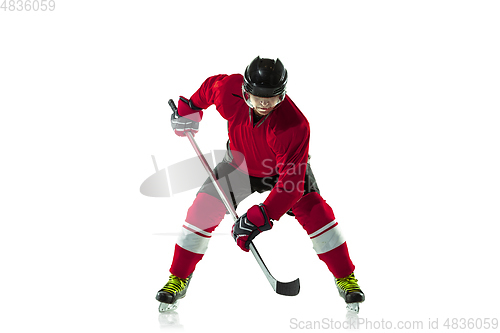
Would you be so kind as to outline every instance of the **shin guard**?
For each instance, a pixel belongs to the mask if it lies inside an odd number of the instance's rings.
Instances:
[[[180,278],[187,278],[194,270],[197,264],[202,258],[207,249],[210,238],[213,231],[220,223],[225,215],[226,209],[223,203],[218,199],[210,195],[203,193],[199,193],[188,211],[186,219],[180,234],[178,238],[171,267],[170,272]]]
[[[354,266],[349,256],[346,243],[337,223],[333,212],[331,208],[321,196],[318,192],[310,192],[303,197],[291,208],[296,218],[308,234],[313,244],[313,247],[319,258],[326,264],[328,268],[336,278],[342,278],[348,275],[354,271]]]

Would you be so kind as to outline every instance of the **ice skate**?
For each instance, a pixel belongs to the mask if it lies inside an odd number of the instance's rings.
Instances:
[[[192,276],[192,273],[187,279],[182,279],[172,274],[171,274],[167,283],[162,289],[157,292],[156,299],[161,303],[159,307],[159,312],[163,312],[172,311],[177,309],[179,300],[185,297],[188,286]]]
[[[341,297],[344,299],[347,305],[347,310],[357,313],[359,312],[359,303],[362,303],[365,299],[364,293],[361,291],[353,272],[345,278],[335,279],[337,288]]]

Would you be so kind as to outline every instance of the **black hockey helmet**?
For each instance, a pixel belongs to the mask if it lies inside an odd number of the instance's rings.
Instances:
[[[274,59],[261,58],[258,55],[247,67],[244,74],[244,78],[243,91],[259,97],[272,97],[281,95],[282,99],[284,98],[286,91],[286,87],[288,76],[287,71],[282,63],[279,59],[273,60]]]

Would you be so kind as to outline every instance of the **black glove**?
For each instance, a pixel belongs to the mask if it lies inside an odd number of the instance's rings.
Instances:
[[[239,247],[244,251],[248,252],[250,242],[259,234],[264,231],[270,230],[272,228],[273,224],[269,218],[263,203],[259,205],[254,205],[234,223],[232,230],[232,235]]]

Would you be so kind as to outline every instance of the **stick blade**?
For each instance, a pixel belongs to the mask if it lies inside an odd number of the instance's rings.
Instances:
[[[298,277],[296,280],[289,282],[285,283],[278,281],[277,280],[276,287],[276,293],[287,296],[295,296],[299,294],[300,288],[300,282]]]

